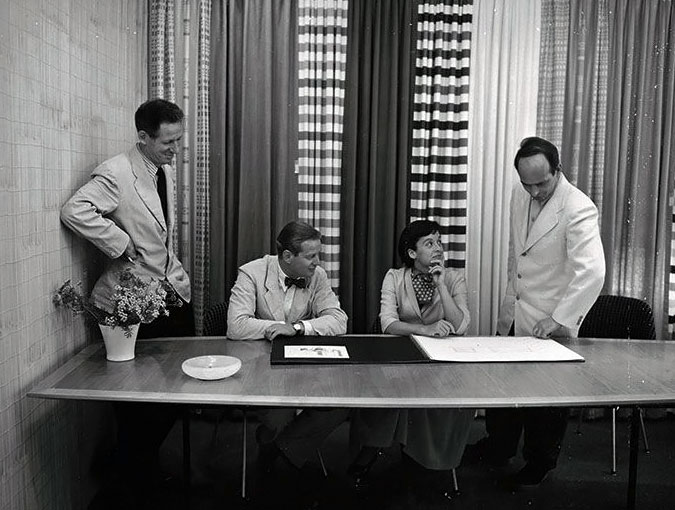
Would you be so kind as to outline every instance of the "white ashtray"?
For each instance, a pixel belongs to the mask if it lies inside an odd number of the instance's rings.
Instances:
[[[241,360],[235,357],[223,355],[206,355],[187,359],[182,364],[182,369],[185,374],[194,378],[202,380],[215,380],[224,378],[234,375],[241,367]]]

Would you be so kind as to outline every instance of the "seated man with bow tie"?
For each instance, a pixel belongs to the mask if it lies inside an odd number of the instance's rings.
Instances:
[[[272,340],[278,336],[311,335],[339,335],[347,332],[347,317],[330,285],[326,273],[319,265],[319,255],[321,248],[321,233],[304,222],[292,221],[283,228],[277,238],[277,256],[266,255],[241,266],[230,296],[227,325],[228,338],[234,340],[265,339]],[[258,413],[262,423],[255,434],[260,448],[259,462],[263,471],[269,471],[277,457],[283,457],[296,467],[300,468],[333,430],[347,418],[348,412],[344,409],[306,409],[296,416],[295,409],[267,409]]]

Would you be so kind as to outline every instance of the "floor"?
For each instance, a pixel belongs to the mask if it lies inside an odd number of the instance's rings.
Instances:
[[[320,451],[330,476],[323,477],[318,456],[300,477],[282,465],[262,484],[255,475],[255,422],[249,422],[247,429],[248,469],[247,498],[241,499],[242,422],[240,414],[207,410],[191,419],[192,479],[189,507],[194,510],[229,509],[282,509],[305,508],[305,497],[308,493],[320,502],[318,509],[368,509],[436,508],[455,509],[568,509],[589,510],[625,508],[628,471],[628,420],[619,420],[617,426],[617,475],[611,475],[611,423],[609,419],[584,421],[578,435],[576,419],[571,419],[558,468],[537,488],[514,492],[504,489],[500,481],[506,473],[516,470],[523,462],[518,458],[504,471],[493,471],[481,466],[460,467],[457,472],[460,491],[451,500],[439,504],[411,501],[408,497],[398,448],[390,448],[374,466],[370,489],[359,494],[352,490],[345,472],[347,464],[348,424],[344,424],[329,437]],[[637,509],[675,509],[675,417],[668,415],[662,419],[646,421],[650,451],[647,455],[641,442],[638,472]],[[175,478],[155,493],[153,506],[167,510],[187,508],[180,481],[182,456],[182,429],[178,424],[172,431],[162,449],[162,466]],[[470,443],[484,435],[484,420],[476,418]]]

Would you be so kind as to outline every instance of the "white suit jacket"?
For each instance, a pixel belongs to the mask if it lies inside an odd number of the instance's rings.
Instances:
[[[566,180],[563,174],[552,196],[540,212],[527,235],[527,227],[530,196],[520,185],[513,189],[510,212],[510,233],[507,288],[498,319],[497,332],[506,336],[515,320],[515,336],[532,336],[534,324],[549,315],[566,329],[556,335],[576,337],[581,323],[602,289],[605,273],[605,259],[598,226],[598,210],[589,198]]]
[[[118,274],[127,267],[131,267],[139,277],[154,277],[161,280],[166,278],[184,301],[190,301],[191,294],[189,278],[173,251],[171,234],[174,223],[175,213],[172,199],[174,187],[173,171],[170,165],[163,165],[167,186],[167,221],[165,221],[155,181],[148,171],[137,146],[135,146],[127,152],[116,156],[102,163],[92,173],[92,178],[77,191],[63,206],[61,212],[61,221],[80,236],[93,244],[109,257],[103,272],[92,291],[92,299],[96,305],[106,310],[112,310],[111,299],[119,279]],[[131,237],[137,249],[138,255],[134,265],[122,256]]]
[[[338,298],[331,289],[326,273],[321,267],[317,267],[309,285],[303,289],[296,288],[288,318],[285,317],[283,305],[284,299],[284,291],[279,280],[278,256],[267,255],[239,267],[237,279],[232,289],[228,308],[227,337],[236,340],[263,339],[265,330],[272,324],[279,322],[296,322],[301,320],[308,321],[317,335],[338,335],[345,334],[347,329],[347,316],[340,306]]]

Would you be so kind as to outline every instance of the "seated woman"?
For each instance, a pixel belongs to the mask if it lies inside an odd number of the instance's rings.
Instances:
[[[429,336],[464,335],[470,320],[467,304],[467,289],[462,271],[444,267],[444,253],[440,238],[440,226],[435,221],[421,220],[410,223],[401,233],[397,251],[406,267],[388,270],[382,284],[380,321],[383,333],[399,335],[419,334]],[[473,409],[364,409],[355,413],[352,423],[351,436],[352,445],[360,448],[359,453],[349,469],[357,487],[363,483],[381,448],[387,447],[395,442],[400,443],[405,466],[415,474],[406,478],[415,480],[412,493],[419,497],[436,499],[447,496],[449,479],[445,474],[459,465],[474,415]]]

